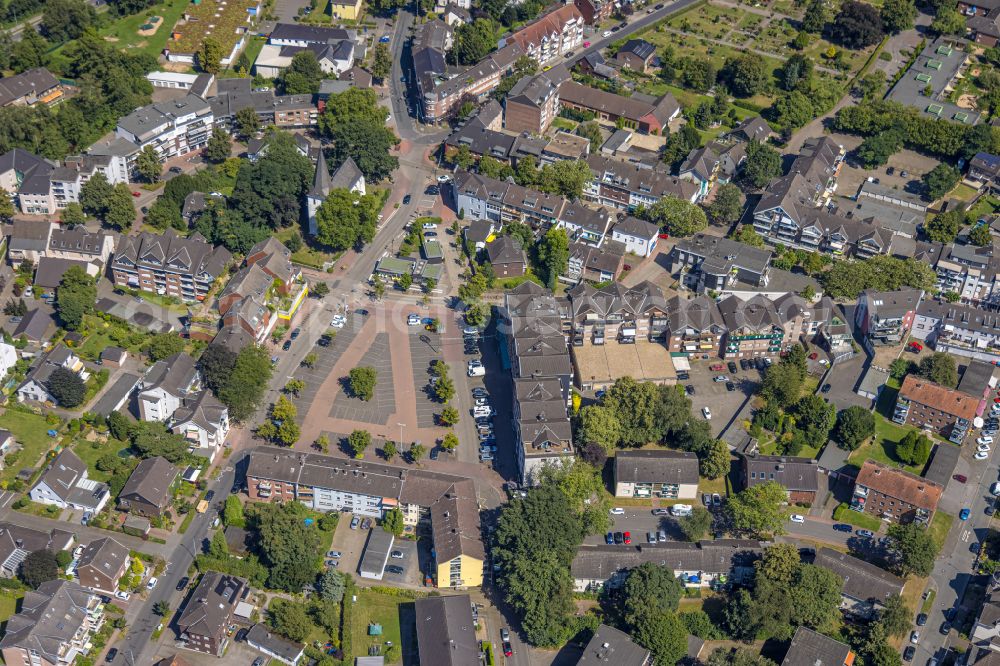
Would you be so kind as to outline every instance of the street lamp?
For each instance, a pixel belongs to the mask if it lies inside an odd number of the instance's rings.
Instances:
[[[403,441],[403,429],[406,424],[404,423],[398,422],[397,425],[399,426],[400,430],[400,435],[399,442],[400,446],[402,445]]]

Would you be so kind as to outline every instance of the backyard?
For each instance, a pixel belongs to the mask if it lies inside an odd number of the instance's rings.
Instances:
[[[0,484],[4,487],[11,482],[21,469],[27,467],[38,468],[42,457],[53,444],[53,440],[48,436],[47,432],[52,426],[47,423],[45,417],[31,413],[12,409],[7,409],[0,417],[0,428],[10,431],[20,446],[21,450],[15,461],[6,463],[0,471]]]
[[[358,589],[357,600],[352,612],[351,642],[353,653],[359,656],[367,655],[370,646],[377,645],[381,647],[384,655],[386,645],[402,646],[401,629],[401,621],[407,628],[407,644],[412,646],[412,639],[415,632],[413,602],[418,593],[408,593],[404,590],[388,589],[384,592],[379,588]],[[369,636],[369,627],[374,624],[380,625],[382,633],[377,636]],[[401,663],[402,659],[397,659],[388,663]]]

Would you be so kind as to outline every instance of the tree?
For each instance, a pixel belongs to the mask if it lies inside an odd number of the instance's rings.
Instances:
[[[9,192],[2,188],[0,188],[0,222],[5,223],[10,223],[17,212]]]
[[[619,378],[608,390],[604,399],[604,405],[617,417],[622,429],[621,442],[623,446],[638,446],[659,440],[663,434],[658,421],[658,403],[660,398],[658,387],[648,382],[639,383],[630,376]]]
[[[116,439],[123,442],[129,440],[129,429],[130,423],[127,417],[119,411],[115,411],[107,416],[107,421],[111,435]]]
[[[29,69],[46,66],[48,59],[47,53],[50,46],[46,40],[38,33],[34,26],[24,23],[21,30],[21,39],[13,44],[11,55],[11,65],[15,72],[19,74]]]
[[[938,552],[938,547],[926,528],[914,522],[905,524],[895,523],[888,527],[889,547],[896,557],[895,567],[902,576],[913,574],[920,576],[928,576],[932,572],[934,561]]]
[[[94,304],[97,299],[97,291],[94,278],[86,273],[81,266],[72,266],[64,274],[56,290],[56,311],[63,327],[74,332],[81,326],[84,316],[92,312]]]
[[[897,637],[905,636],[911,630],[911,619],[913,615],[912,609],[908,606],[900,595],[894,594],[886,598],[880,611],[878,620],[888,636]]]
[[[225,54],[221,44],[213,37],[210,36],[205,38],[200,49],[197,54],[197,58],[198,64],[202,71],[213,75],[218,74],[221,69],[221,60]]]
[[[303,642],[312,629],[313,624],[308,615],[305,604],[282,599],[275,599],[271,604],[268,610],[268,622],[274,631],[293,641]]]
[[[377,381],[377,374],[374,368],[367,366],[360,366],[350,370],[348,378],[350,389],[354,396],[365,401],[370,401],[374,396],[374,392]]]
[[[256,507],[261,562],[269,569],[267,587],[299,593],[305,585],[315,581],[317,557],[320,551],[320,534],[316,526],[311,523],[307,524],[305,519],[309,516],[308,509],[297,501],[286,504],[269,504]]]
[[[813,64],[809,58],[800,54],[795,54],[788,59],[779,71],[779,83],[781,88],[787,91],[793,91],[800,88],[804,88],[807,90],[812,78]]]
[[[957,184],[961,177],[961,173],[954,167],[948,164],[943,163],[939,163],[929,172],[923,176],[923,182],[928,198],[933,201],[942,197],[950,191]]]
[[[219,127],[214,127],[204,152],[205,158],[210,162],[218,164],[223,162],[228,159],[231,153],[231,141],[228,133]]]
[[[885,88],[886,84],[886,75],[884,71],[880,70],[875,70],[870,73],[860,78],[857,82],[857,90],[862,97],[867,100],[881,95]]]
[[[422,459],[426,453],[426,449],[423,445],[419,444],[412,444],[408,452],[411,463],[417,463]]]
[[[58,565],[54,554],[49,550],[38,550],[28,554],[19,567],[19,575],[22,581],[31,588],[36,589],[43,583],[58,578]]]
[[[285,94],[314,94],[318,92],[320,82],[324,75],[315,53],[308,49],[302,49],[294,54],[288,68],[285,71],[282,77],[282,84]]]
[[[171,611],[169,603],[164,600],[156,602],[153,606],[153,610],[154,614],[164,617],[168,615]]]
[[[786,501],[785,489],[777,482],[770,481],[745,489],[730,498],[726,505],[728,514],[735,529],[756,536],[760,536],[781,534],[785,518],[780,506]]]
[[[382,454],[386,461],[391,462],[395,458],[398,453],[397,445],[393,442],[388,440],[384,442],[382,450]]]
[[[730,472],[731,458],[728,446],[721,440],[715,440],[707,452],[706,456],[699,456],[699,464],[700,474],[709,479],[715,479],[726,475]]]
[[[400,290],[404,292],[408,291],[412,285],[413,281],[411,273],[404,273],[397,278],[396,283]]]
[[[598,150],[604,141],[603,135],[597,122],[593,121],[590,121],[579,124],[575,131],[577,135],[588,139],[590,143],[590,149],[592,153]]]
[[[447,451],[453,451],[459,446],[459,440],[453,431],[449,431],[444,436],[440,442],[441,448]]]
[[[707,666],[778,666],[775,662],[770,659],[759,655],[755,652],[744,648],[716,648],[708,657]],[[687,614],[682,614],[682,619]]]
[[[842,410],[838,415],[834,435],[841,447],[850,451],[856,450],[860,445],[875,433],[875,422],[874,417],[870,411],[862,407],[855,405]]]
[[[818,34],[822,32],[827,22],[826,9],[826,3],[822,0],[810,0],[805,10],[801,24],[802,30],[809,33]]]
[[[439,419],[442,425],[451,426],[458,423],[460,416],[458,410],[453,406],[449,405],[445,405],[442,410],[439,416]]]
[[[136,169],[140,176],[149,183],[154,183],[158,181],[162,170],[162,166],[159,155],[151,145],[146,145],[139,153],[136,160]]]
[[[991,245],[992,241],[992,235],[989,226],[984,224],[978,224],[968,233],[968,240],[973,244],[980,247]]]
[[[318,282],[312,286],[311,293],[318,298],[322,298],[331,292],[328,283],[324,282]]]
[[[185,341],[177,333],[161,333],[153,336],[144,346],[144,350],[153,362],[165,359],[184,350],[185,346]]]
[[[569,249],[569,241],[565,229],[553,226],[549,230],[538,244],[538,260],[544,271],[544,279],[550,289],[554,289],[557,283],[558,276],[566,273],[568,269]]]
[[[46,388],[59,406],[66,408],[73,408],[83,403],[86,392],[86,387],[84,381],[78,374],[67,368],[61,366],[53,370],[46,384]]]
[[[321,243],[339,251],[354,248],[371,241],[374,237],[380,210],[379,200],[373,195],[363,195],[343,188],[339,188],[331,191],[316,213],[317,232],[316,239]]]
[[[544,192],[558,195],[572,199],[578,199],[582,194],[584,186],[593,178],[592,174],[584,161],[560,160],[551,164],[547,164],[538,172],[535,187]]]
[[[849,0],[841,5],[840,10],[828,28],[829,38],[834,42],[851,49],[863,49],[876,43],[883,37],[883,25],[879,10],[872,6],[855,0]]]
[[[917,10],[915,6],[914,0],[888,0],[881,5],[880,16],[885,31],[894,34],[907,30],[913,27],[917,14]]]
[[[942,8],[937,13],[935,18],[932,22],[930,27],[933,32],[943,35],[963,35],[966,29],[965,17],[954,8]]]
[[[727,59],[720,73],[720,79],[727,84],[729,91],[733,96],[743,98],[752,96],[763,91],[768,85],[768,73],[761,58],[750,54],[743,54]]]
[[[957,363],[954,357],[946,352],[936,352],[930,356],[923,358],[918,367],[919,374],[929,380],[948,388],[956,388],[958,381]]]
[[[119,183],[114,186],[112,194],[108,201],[108,206],[104,213],[102,220],[110,226],[120,231],[129,230],[136,216],[131,191],[127,183]]]
[[[798,400],[801,390],[803,378],[798,368],[789,363],[779,363],[770,366],[765,373],[761,393],[767,400],[772,401],[779,407],[788,408]]]
[[[168,432],[163,422],[141,421],[130,425],[130,437],[133,448],[141,459],[160,456],[175,464],[188,461],[190,455],[187,450],[189,446],[188,442],[182,436]]]
[[[103,173],[98,172],[85,183],[81,187],[79,199],[84,212],[94,217],[103,218],[114,190],[113,186],[109,183]]]
[[[251,107],[245,107],[236,112],[234,119],[235,128],[239,136],[245,140],[253,137],[260,130],[260,120],[255,110]]]
[[[865,138],[860,146],[856,149],[855,153],[862,165],[869,169],[884,165],[890,157],[902,148],[903,136],[897,129],[893,128]]]
[[[800,557],[797,549],[793,544],[783,543],[777,543],[765,549],[762,558],[755,563],[757,575],[783,585],[791,584],[800,566]]]
[[[392,59],[387,46],[384,44],[378,43],[373,50],[373,58],[371,70],[372,75],[376,80],[383,81],[389,76],[391,71]]]
[[[683,587],[671,569],[651,562],[646,562],[630,570],[622,590],[624,619],[632,626],[639,625],[645,616],[672,613],[677,610]]]
[[[371,434],[366,430],[359,430],[352,431],[348,438],[348,445],[353,453],[355,458],[363,458],[365,450],[371,445],[372,441]]]
[[[397,506],[387,511],[383,519],[382,526],[384,531],[392,534],[398,537],[402,535],[404,528],[404,518],[402,512]]]
[[[931,442],[928,437],[915,430],[911,430],[897,443],[896,450],[896,457],[907,464],[923,466],[929,458],[931,447]]]
[[[242,503],[237,495],[228,495],[226,499],[223,512],[222,520],[225,526],[242,527],[246,527],[246,519]]]
[[[239,422],[246,421],[257,409],[262,402],[273,371],[268,353],[264,348],[254,345],[249,345],[240,351],[226,380],[217,392],[217,396],[229,409],[230,419]]]
[[[686,629],[675,614],[662,614],[645,616],[643,621],[635,627],[635,638],[638,643],[653,653],[655,666],[673,666],[682,660],[687,654],[687,634]]]
[[[708,532],[712,525],[713,519],[711,513],[706,509],[700,506],[696,506],[692,508],[692,513],[679,519],[678,524],[681,531],[686,539],[691,542],[695,542],[701,540]]]
[[[751,140],[746,149],[746,160],[744,166],[744,177],[756,188],[762,188],[781,173],[781,156],[777,151],[755,140]]]
[[[346,582],[344,577],[340,572],[333,568],[327,568],[320,577],[318,583],[318,589],[321,596],[324,600],[330,601],[338,603],[342,600],[346,589]]]
[[[600,445],[607,453],[611,453],[617,446],[621,440],[622,434],[622,426],[614,410],[607,407],[596,405],[588,405],[580,410],[578,418],[577,433],[577,440],[580,445],[592,443]]]
[[[812,101],[804,94],[798,90],[793,90],[777,99],[770,110],[775,120],[790,129],[796,129],[805,125],[812,120],[816,113]]]
[[[736,233],[731,236],[733,239],[750,246],[755,247],[763,247],[765,243],[763,239],[751,225],[743,224]]]
[[[454,42],[451,54],[458,65],[471,65],[478,62],[496,47],[496,26],[492,20],[479,18],[471,23],[460,24],[454,32]]]
[[[88,27],[94,26],[97,20],[97,13],[93,6],[81,0],[46,0],[42,14],[41,31],[48,40],[56,44],[79,38]]]
[[[205,385],[217,394],[220,388],[225,385],[236,361],[237,354],[223,345],[210,344],[199,359],[198,364]]]
[[[665,196],[647,209],[646,215],[649,220],[673,236],[691,236],[707,227],[707,218],[703,209],[696,205],[673,196]]]
[[[717,188],[714,201],[709,205],[708,213],[714,222],[721,224],[732,224],[741,217],[743,205],[743,198],[738,186],[732,183],[724,183]]]

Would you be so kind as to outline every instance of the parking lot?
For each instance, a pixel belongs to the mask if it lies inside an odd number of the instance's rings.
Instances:
[[[687,391],[692,404],[692,412],[698,418],[704,418],[702,410],[707,407],[711,412],[712,432],[717,434],[738,414],[747,400],[751,398],[759,389],[763,373],[755,369],[742,370],[737,360],[737,373],[730,373],[725,362],[715,359],[692,361],[688,379],[678,379],[677,383],[686,387],[692,387],[695,392]],[[717,376],[727,376],[727,381],[713,381]],[[710,366],[723,365],[723,370],[712,370]],[[734,391],[727,390],[727,382],[734,385]]]
[[[668,541],[685,540],[679,528],[678,517],[671,515],[658,515],[653,513],[654,509],[647,507],[625,506],[623,515],[611,515],[612,521],[611,532],[629,532],[632,546],[646,544],[649,532],[657,533],[662,530],[666,535]],[[661,508],[671,504],[685,504],[693,506],[703,506],[700,493],[698,498],[678,500],[660,500]],[[584,543],[590,545],[603,545],[607,542],[605,533],[586,536]],[[714,515],[721,516],[721,505],[710,508]]]

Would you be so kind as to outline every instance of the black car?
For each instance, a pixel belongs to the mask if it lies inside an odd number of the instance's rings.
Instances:
[[[183,577],[178,583],[176,587],[176,591],[181,591],[185,589],[190,581],[189,577]]]
[[[148,207],[144,206],[140,208],[141,213],[146,214],[148,213]]]
[[[943,635],[948,635],[952,627],[951,623],[949,621],[945,621],[940,628],[940,633]]]
[[[170,167],[169,172],[177,174],[182,173],[182,168],[178,166],[172,166],[174,167]]]
[[[357,314],[361,316],[368,316],[370,312],[366,309],[361,308],[363,309],[359,309],[355,310],[355,314]]]
[[[108,652],[105,658],[105,663],[109,663],[113,662],[116,657],[118,653],[118,648],[111,648]]]
[[[728,392],[732,392],[735,391],[736,387],[734,383],[732,382],[727,382],[726,384],[726,388]]]
[[[694,386],[689,384],[685,386],[685,392],[689,395],[695,395],[696,391]]]
[[[658,4],[653,8],[656,10],[658,10],[663,9],[664,5],[665,4]]]
[[[903,654],[903,659],[908,662],[912,660],[915,654],[915,647],[911,645],[906,647]]]
[[[488,397],[488,392],[484,388],[480,387],[476,387],[471,390],[472,395],[476,397]]]
[[[755,361],[755,366],[757,370],[759,370],[763,371],[767,366],[763,358],[757,358]]]
[[[329,337],[323,336],[325,337],[321,337],[318,341],[317,344],[322,347],[327,347],[331,344],[331,340]]]
[[[282,350],[284,351],[288,351],[291,347],[292,341],[289,339],[284,342],[282,346]]]
[[[928,617],[926,613],[919,613],[916,619],[916,626],[923,626],[926,624]]]
[[[205,500],[211,502],[214,498],[215,494],[214,490],[210,490],[206,493]]]
[[[290,337],[290,339],[293,340],[297,339],[301,333],[301,328],[297,327],[291,332]]]
[[[622,532],[615,532],[613,536],[614,542],[615,544],[620,545],[624,543],[624,538]]]
[[[405,195],[402,201],[403,204],[406,205],[410,203],[411,199],[411,195],[407,194],[408,195]]]
[[[829,383],[822,385],[821,392],[824,394],[829,393],[832,387]]]
[[[403,574],[404,572],[403,568],[395,565],[391,565],[384,568],[387,573],[391,573],[399,575]]]
[[[683,381],[689,380],[690,376],[688,372],[680,372],[678,373],[677,374],[677,379]]]
[[[834,524],[833,527],[834,530],[849,533],[853,532],[852,526],[845,524]]]
[[[731,361],[726,365],[730,374],[735,374],[737,371],[737,365],[735,362]]]

